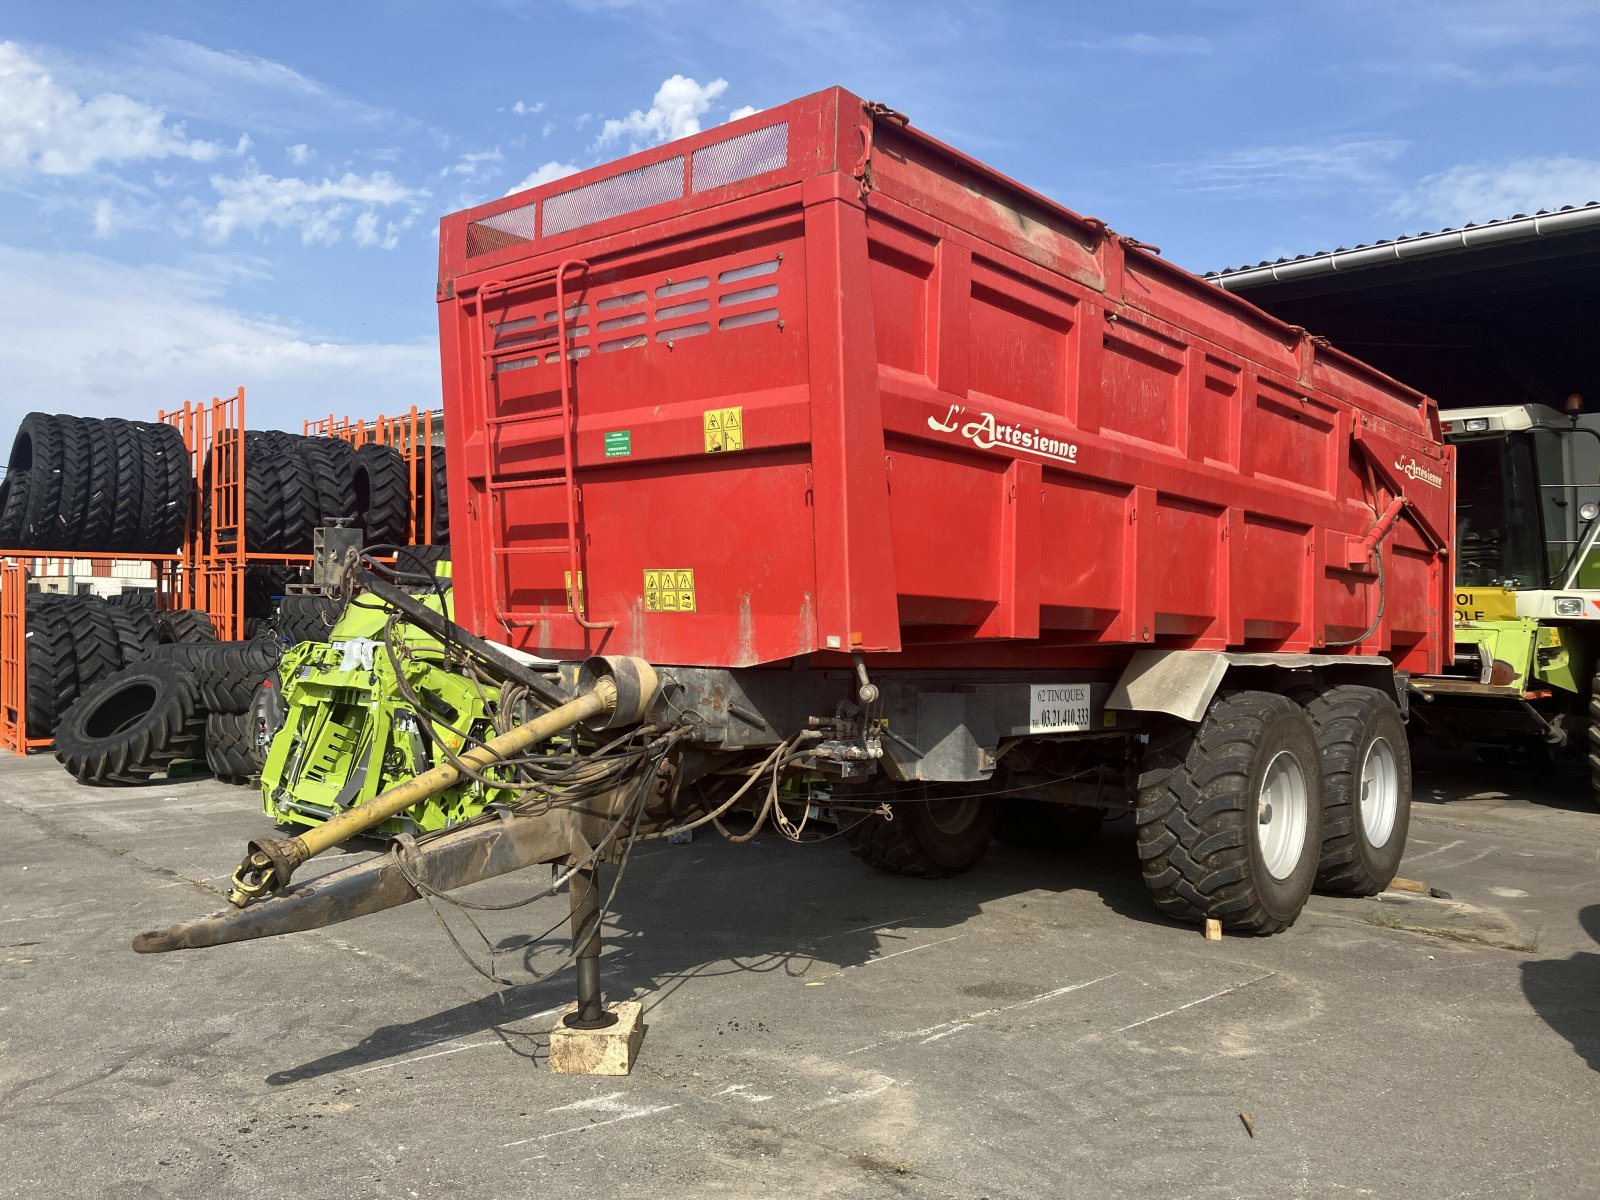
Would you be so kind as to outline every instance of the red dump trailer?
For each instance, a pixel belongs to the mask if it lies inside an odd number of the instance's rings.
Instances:
[[[1363,894],[1387,885],[1403,849],[1410,795],[1403,679],[1449,663],[1453,466],[1432,401],[1165,261],[1153,249],[1056,204],[915,129],[902,114],[833,89],[443,219],[438,286],[457,620],[479,636],[560,664],[570,683],[590,655],[643,657],[665,681],[658,710],[693,729],[673,749],[671,794],[698,786],[705,804],[736,764],[769,763],[775,796],[839,822],[856,854],[885,869],[935,877],[970,867],[996,831],[1019,837],[1083,833],[1107,810],[1134,809],[1145,878],[1171,915],[1268,933],[1292,923],[1312,886]]]

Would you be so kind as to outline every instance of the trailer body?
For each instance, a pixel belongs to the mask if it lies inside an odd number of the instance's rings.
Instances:
[[[439,292],[458,618],[471,629],[550,659],[628,653],[661,663],[738,668],[853,650],[920,667],[1107,665],[1136,647],[1389,655],[1400,670],[1435,672],[1449,654],[1452,465],[1431,401],[922,134],[894,115],[835,89],[443,219]],[[1383,567],[1362,548],[1394,495],[1405,508],[1377,544]]]

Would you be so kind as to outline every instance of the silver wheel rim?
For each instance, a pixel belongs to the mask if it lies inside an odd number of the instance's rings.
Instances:
[[[1363,829],[1369,844],[1376,848],[1386,845],[1393,833],[1399,808],[1399,770],[1396,754],[1387,739],[1380,737],[1371,742],[1364,757],[1361,774],[1360,809]]]
[[[1290,750],[1280,750],[1270,761],[1263,776],[1257,810],[1257,839],[1264,865],[1272,877],[1280,880],[1288,878],[1299,864],[1304,852],[1309,814],[1309,796],[1304,771],[1296,755]]]

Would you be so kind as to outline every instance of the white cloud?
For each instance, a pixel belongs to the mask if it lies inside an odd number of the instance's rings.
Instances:
[[[556,122],[552,121],[547,121],[542,125],[541,136],[547,138],[556,130],[557,126]]]
[[[535,115],[543,112],[547,108],[545,101],[538,101],[530,105],[518,99],[511,107],[510,111],[517,115]]]
[[[733,110],[727,119],[729,122],[738,120],[756,114],[762,110],[754,106],[746,105]]]
[[[105,165],[174,157],[210,162],[227,152],[221,143],[189,139],[181,124],[168,122],[164,112],[122,94],[104,93],[85,100],[78,93],[56,82],[48,71],[13,42],[0,43],[0,172],[13,175],[83,176]]]
[[[428,192],[403,185],[387,172],[379,171],[365,176],[347,172],[337,179],[312,180],[268,175],[253,165],[238,177],[212,175],[210,183],[220,197],[216,205],[200,213],[198,223],[202,235],[212,243],[224,243],[236,232],[260,233],[270,228],[298,230],[304,244],[331,244],[341,237],[347,224],[360,245],[392,246],[392,241],[376,236],[376,221],[367,226],[367,240],[363,240],[355,224],[361,215],[381,209],[398,209],[413,220]]]
[[[455,164],[441,169],[438,174],[440,178],[458,177],[464,183],[475,184],[484,182],[500,174],[500,165],[504,160],[504,155],[497,147],[486,151],[463,153]]]
[[[114,90],[146,98],[173,113],[253,129],[280,138],[299,130],[402,124],[404,119],[386,109],[351,98],[283,63],[239,51],[218,49],[171,36],[145,35],[99,58],[50,52],[50,63],[59,76],[77,81],[80,86]]]
[[[648,110],[635,109],[625,117],[606,120],[595,143],[597,150],[626,138],[632,151],[700,132],[700,119],[729,86],[725,79],[717,78],[702,86],[695,79],[674,74],[660,85]]]
[[[1248,191],[1257,194],[1319,189],[1332,185],[1374,187],[1387,183],[1389,166],[1407,150],[1409,143],[1399,138],[1373,137],[1292,145],[1253,147],[1224,153],[1196,163],[1168,165],[1186,190],[1223,192]]]
[[[1089,41],[1082,41],[1075,43],[1079,48],[1094,50],[1118,50],[1140,55],[1156,56],[1210,55],[1214,48],[1210,39],[1199,36],[1169,34],[1165,35],[1155,35],[1144,33],[1136,33]]]
[[[305,165],[315,153],[304,143],[288,146],[287,153],[293,165]]]
[[[222,303],[221,271],[203,263],[195,269],[132,267],[89,254],[60,254],[0,247],[0,320],[7,329],[7,394],[0,398],[0,427],[14,428],[27,408],[40,407],[88,415],[140,416],[246,385],[249,425],[299,429],[301,420],[330,395],[381,396],[385,409],[438,405],[440,365],[432,337],[399,343],[340,342],[278,319],[250,315]],[[55,286],[40,290],[32,282],[49,278]]]
[[[1600,161],[1573,157],[1524,158],[1501,163],[1462,164],[1424,178],[1417,186],[1394,202],[1391,208],[1396,215],[1444,225],[1459,225],[1472,221],[1483,221],[1600,200]]]
[[[537,168],[504,194],[510,195],[577,173],[581,168],[573,164],[549,161]]]

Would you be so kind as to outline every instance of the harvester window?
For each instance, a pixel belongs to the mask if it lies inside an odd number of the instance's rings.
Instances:
[[[1540,587],[1546,584],[1548,568],[1541,522],[1541,497],[1532,442],[1526,435],[1458,443],[1457,581],[1466,586]]]

